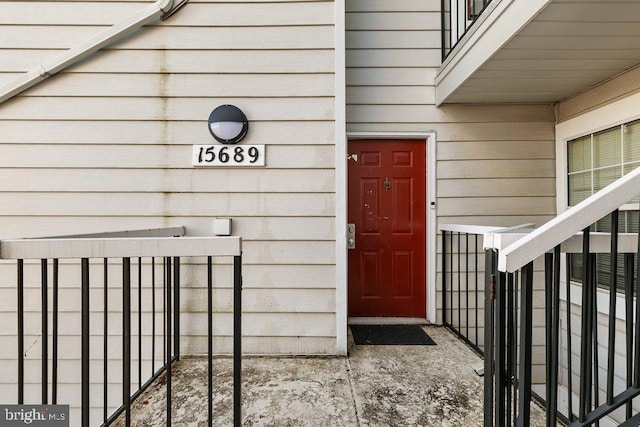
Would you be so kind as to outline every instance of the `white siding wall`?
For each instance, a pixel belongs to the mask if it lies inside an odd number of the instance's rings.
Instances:
[[[3,207],[0,228],[2,236],[31,236],[184,225],[189,235],[210,235],[213,216],[232,217],[234,233],[245,238],[247,312],[276,316],[285,311],[298,329],[269,351],[325,353],[335,352],[334,298],[333,93],[334,89],[333,2],[296,1],[240,3],[193,1],[166,22],[146,29],[0,107],[1,170],[0,200]],[[144,6],[136,2],[18,2],[8,4],[0,24],[21,24],[1,27],[0,64],[11,76],[28,69],[62,49],[70,47]],[[251,122],[247,144],[267,144],[267,167],[263,169],[194,169],[191,165],[191,145],[214,142],[205,126],[210,110],[223,103],[232,103],[244,110]],[[296,308],[295,289],[307,289],[324,302],[308,313]],[[275,287],[278,304],[264,305],[257,296]],[[259,336],[280,335],[283,328],[275,325],[255,331]],[[302,264],[310,264],[311,273],[299,274]],[[248,345],[248,352],[261,352],[265,349]],[[315,324],[319,315],[323,328]]]
[[[0,106],[0,238],[70,234],[185,225],[188,235],[211,235],[213,217],[233,218],[233,234],[244,238],[244,348],[247,353],[336,354],[335,291],[334,116],[334,1],[264,1],[232,2],[192,0],[171,19],[144,29]],[[7,2],[0,17],[0,85],[149,5],[152,1],[50,1]],[[207,117],[214,107],[227,103],[235,104],[244,111],[251,122],[246,144],[266,144],[266,168],[192,168],[191,145],[215,142],[207,130]],[[183,324],[183,354],[206,352],[205,306],[201,302],[207,279],[200,266],[183,266],[182,308],[189,311]],[[217,352],[230,353],[230,280],[216,280],[219,318]],[[16,302],[13,266],[1,266],[4,273],[0,286],[1,318],[14,319]],[[15,319],[0,329],[4,341],[16,333]],[[39,305],[38,279],[27,284],[29,294]],[[15,362],[15,352],[1,352],[2,367]],[[101,283],[96,283],[96,314],[100,313]],[[29,325],[38,325],[39,314],[34,308]],[[25,341],[29,358],[38,346]],[[69,294],[76,284],[71,282],[64,291]]]
[[[586,91],[559,103],[557,109],[557,122],[560,123],[570,119],[623,99],[640,92],[640,85],[637,84],[640,77],[640,67],[636,67],[614,78],[605,81]]]
[[[554,112],[552,106],[540,105],[447,105],[436,109],[434,78],[440,63],[440,0],[347,0],[347,129],[351,132],[416,132],[435,131],[437,141],[436,192],[438,223],[452,223],[508,226],[531,222],[540,225],[555,214]],[[437,322],[441,322],[441,277],[438,273]],[[436,265],[441,268],[440,255]],[[441,245],[438,238],[438,254]]]

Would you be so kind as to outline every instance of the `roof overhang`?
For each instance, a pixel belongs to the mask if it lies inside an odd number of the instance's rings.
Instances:
[[[436,77],[436,104],[453,103],[554,103],[574,95],[640,64],[640,6],[635,2],[601,1],[586,1],[578,3],[568,0],[494,0],[443,62]]]

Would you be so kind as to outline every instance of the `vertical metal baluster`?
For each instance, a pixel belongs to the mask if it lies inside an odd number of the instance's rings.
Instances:
[[[454,252],[453,243],[454,239],[454,235],[452,230],[450,237],[450,249],[449,253],[450,257],[450,268],[449,266],[450,274],[450,279],[449,283],[450,287],[449,294],[450,319],[449,326],[453,327],[454,320],[453,319],[454,314],[453,311],[453,301],[454,285],[453,287],[454,281],[454,257],[453,259]]]
[[[569,421],[573,421],[575,417],[573,416],[572,381],[572,343],[571,330],[572,332],[571,323],[571,276],[572,278],[571,269],[571,255],[567,254],[565,258],[566,266],[566,309],[567,315],[566,319],[567,339],[567,385],[568,417]]]
[[[626,253],[624,256],[624,269],[625,291],[625,319],[626,329],[625,333],[626,339],[626,382],[627,388],[631,388],[633,383],[632,379],[633,375],[632,371],[633,363],[633,293],[634,279],[633,275],[634,263],[634,253]],[[629,419],[632,415],[632,401],[629,401],[626,407],[626,418]]]
[[[494,250],[488,249],[485,252],[485,311],[484,334],[484,406],[484,427],[493,427],[494,415],[493,399],[494,391],[493,387],[494,359],[493,321],[494,317],[494,285],[496,274],[496,262],[497,254]]]
[[[598,342],[599,342],[597,324],[597,269],[596,254],[592,254],[591,269],[592,267],[592,282],[591,293],[592,315],[593,351],[592,349],[593,355],[593,387],[592,392],[594,408],[599,407],[599,365]],[[599,421],[594,425],[599,426]]]
[[[18,396],[17,400],[20,405],[24,404],[24,261],[20,258],[17,262],[17,319],[18,347]]]
[[[167,273],[167,258],[163,256],[163,323],[162,321],[163,329],[163,365],[166,365],[167,361],[167,355],[166,351],[167,347],[167,324],[169,324],[167,320]]]
[[[123,329],[122,333],[123,339],[123,403],[125,410],[125,425],[130,427],[131,419],[131,330],[131,258],[123,258]]]
[[[449,29],[449,38],[448,55],[451,51],[451,49],[453,45],[453,26],[452,5],[451,0],[445,0],[448,1],[449,6],[448,10],[449,14],[448,18],[449,24],[448,31]]]
[[[475,345],[479,347],[479,336],[478,315],[479,309],[478,305],[479,279],[478,252],[478,236],[479,235],[475,234],[475,264],[474,262],[475,270],[475,289],[474,293],[475,297]]]
[[[552,300],[553,294],[553,254],[546,252],[544,256],[545,267],[544,271],[545,283],[545,352],[546,399],[545,403],[546,419],[546,426],[551,427],[551,399],[550,399],[552,383],[551,384],[552,368],[551,357],[552,349],[552,345],[551,341],[552,333],[553,304]]]
[[[618,224],[619,210],[614,210],[611,215],[610,262],[609,316],[608,341],[607,383],[606,390],[607,402],[609,405],[613,404],[614,392],[615,346],[616,324],[617,277],[618,259]]]
[[[108,259],[104,257],[103,262],[103,301],[104,305],[103,310],[103,423],[106,424],[108,417]]]
[[[512,376],[510,380],[513,384],[512,413],[512,418],[510,421],[511,425],[515,425],[517,414],[517,398],[518,394],[516,377],[518,370],[518,322],[517,324],[518,316],[518,287],[519,279],[518,272],[514,273],[512,282],[513,284],[512,298],[511,302],[513,315],[511,320],[512,336],[512,340],[513,344],[510,349],[512,364]]]
[[[81,264],[82,302],[81,306],[82,316],[82,372],[82,395],[81,418],[83,427],[88,427],[90,420],[89,416],[90,412],[90,312],[89,289],[90,285],[89,280],[89,258],[81,258]]]
[[[142,386],[142,258],[138,256],[138,327],[137,331],[138,335],[138,390],[140,390]]]
[[[58,259],[53,259],[53,295],[52,342],[52,404],[57,404],[58,362],[58,332],[59,288],[59,282],[58,278],[59,274],[59,264]]]
[[[520,371],[518,380],[519,396],[519,401],[518,416],[516,424],[517,427],[526,427],[530,425],[531,378],[532,358],[532,308],[533,274],[533,261],[522,268],[521,296],[520,349]]]
[[[446,239],[447,231],[443,229],[442,234],[442,307],[443,325],[447,326],[447,306],[446,301],[447,287],[447,283],[446,276],[447,278],[446,259],[447,254],[446,247]]]
[[[511,409],[513,381],[512,379],[515,371],[513,364],[514,364],[514,355],[512,350],[517,344],[514,339],[513,320],[515,313],[513,309],[514,275],[510,273],[507,277],[506,304],[506,373],[505,377],[506,393],[506,402],[505,406],[506,412],[506,422],[510,425],[512,425],[512,413]]]
[[[580,377],[580,396],[579,421],[583,422],[590,407],[591,369],[592,371],[591,355],[592,323],[590,318],[592,313],[591,306],[591,271],[590,262],[591,258],[589,253],[590,247],[590,229],[586,228],[583,232],[583,250],[582,254],[583,268],[583,281],[581,327]]]
[[[465,301],[466,323],[465,327],[466,332],[465,337],[469,340],[469,234],[465,233],[466,244],[465,249],[465,274],[466,280],[465,297],[466,303]]]
[[[551,420],[550,426],[556,426],[557,422],[557,408],[559,365],[559,331],[560,327],[559,323],[560,307],[560,268],[561,246],[555,246],[553,256],[553,298],[552,338],[551,343],[552,348],[551,355],[551,365],[552,367],[550,381],[551,383],[550,392],[547,396],[551,404],[549,408],[550,414],[547,415]]]
[[[152,280],[151,278],[152,284],[152,330],[151,337],[152,335],[151,361],[151,375],[155,375],[155,364],[156,332],[156,310],[155,303],[156,295],[155,291],[156,279],[155,272],[156,274],[155,261],[155,257],[151,257]]]
[[[444,61],[445,57],[445,43],[446,39],[445,34],[445,4],[444,0],[441,0],[440,5],[440,9],[441,15],[440,13],[441,29],[440,37],[441,39],[441,61]]]
[[[457,272],[457,291],[458,303],[457,307],[458,313],[458,323],[456,328],[459,332],[462,330],[461,317],[461,242],[460,231],[457,234],[457,246],[458,244],[457,253],[457,261],[458,265]]]
[[[505,395],[506,382],[505,375],[505,356],[506,352],[505,333],[505,317],[506,311],[505,302],[506,294],[505,290],[506,286],[506,274],[502,272],[498,272],[496,276],[495,289],[495,310],[496,312],[495,323],[495,395],[496,427],[506,426]]]
[[[234,426],[242,426],[241,409],[241,369],[242,347],[242,325],[241,321],[242,313],[242,303],[241,299],[242,293],[242,256],[234,256],[234,346],[234,366],[233,370],[234,380],[234,391],[233,395],[234,409]]]
[[[167,333],[166,338],[166,353],[167,357],[166,366],[166,425],[170,426],[172,422],[172,381],[171,374],[173,356],[172,351],[172,298],[171,294],[172,290],[172,269],[171,264],[172,262],[170,257],[165,257],[166,271],[166,299],[167,303],[166,308],[166,329]]]
[[[634,369],[634,380],[633,384],[635,388],[640,388],[640,304],[636,303],[635,324],[635,346]],[[639,229],[637,238],[638,244],[636,255],[636,275],[635,290],[636,302],[640,297],[640,229]]]
[[[208,309],[207,314],[208,336],[208,405],[208,426],[212,427],[213,423],[213,404],[212,400],[213,390],[212,378],[213,370],[213,365],[212,361],[213,353],[213,346],[212,342],[213,338],[213,296],[212,257],[208,255],[207,260],[207,287],[208,285],[207,293]]]
[[[174,349],[176,360],[179,360],[180,354],[180,257],[174,257],[174,332]]]
[[[41,371],[41,384],[42,388],[41,393],[42,404],[48,404],[48,266],[47,264],[48,260],[42,258],[41,263],[41,322],[42,344]]]

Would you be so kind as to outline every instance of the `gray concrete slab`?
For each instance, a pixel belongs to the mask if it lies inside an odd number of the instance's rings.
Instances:
[[[355,400],[361,426],[482,426],[483,402],[483,380],[472,369],[482,359],[444,328],[426,327],[427,332],[438,345],[431,346],[356,346],[350,354],[349,360]]]
[[[254,426],[482,426],[482,377],[477,376],[472,367],[482,359],[444,328],[429,326],[424,329],[436,342],[437,346],[355,346],[351,344],[348,358],[278,357],[247,357],[243,359],[243,425]],[[173,389],[173,424],[180,426],[206,426],[207,408],[206,358],[192,357],[183,359],[174,366],[172,379]],[[138,398],[132,409],[132,426],[160,426],[166,424],[166,378],[162,377]],[[214,426],[232,425],[232,363],[230,359],[221,358],[215,360],[213,377],[215,390],[213,398]],[[122,417],[115,425],[123,425]]]

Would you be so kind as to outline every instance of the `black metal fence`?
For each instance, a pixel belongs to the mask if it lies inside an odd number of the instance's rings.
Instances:
[[[442,29],[441,34],[442,58],[443,62],[457,44],[464,36],[468,30],[481,15],[492,0],[441,0],[441,25]]]
[[[499,272],[497,266],[498,250],[488,249],[485,258],[486,279],[485,380],[485,426],[508,425],[527,426],[531,424],[531,397],[537,393],[545,403],[547,426],[555,426],[559,422],[575,426],[595,425],[606,417],[618,424],[638,425],[638,407],[634,407],[634,398],[640,395],[640,304],[635,304],[640,291],[638,258],[640,254],[640,233],[618,233],[618,210],[610,215],[610,233],[593,233],[590,228],[544,255],[544,325],[534,322],[534,287],[538,286],[532,262],[513,273]],[[544,380],[537,381],[532,377],[533,353],[534,348],[544,348]],[[598,286],[597,279],[605,266],[609,276],[609,287]],[[543,328],[543,343],[535,342],[533,330]],[[599,259],[604,253],[608,262],[607,267]],[[580,270],[580,282],[576,282],[575,268]],[[617,284],[623,279],[623,287]],[[623,310],[617,309],[622,302]]]
[[[181,258],[177,256],[125,257],[116,259],[109,257],[95,259],[85,258],[61,262],[57,258],[31,261],[16,257],[17,325],[17,363],[15,404],[68,404],[80,412],[81,426],[109,425],[120,417],[124,417],[124,424],[130,426],[132,404],[148,386],[161,377],[166,380],[166,425],[172,425],[172,366],[180,357],[180,318]],[[233,256],[234,303],[233,308],[233,403],[234,425],[241,425],[241,312],[242,259],[239,252]],[[224,256],[214,253],[206,258],[208,297],[208,425],[212,425],[213,408],[212,404],[213,308],[213,256]],[[40,330],[33,330],[33,305],[26,307],[25,291],[32,295],[35,275],[40,287]],[[62,358],[67,365],[76,362],[79,373],[79,393],[69,389],[69,380],[61,380],[59,365]],[[38,340],[40,345],[39,397],[34,393],[36,389],[32,360],[25,360],[26,354]],[[59,308],[70,303],[59,298],[63,286],[65,295],[76,294],[80,306],[78,311]],[[120,402],[114,402],[113,377],[121,379]],[[73,334],[79,324],[79,348],[71,349],[69,336]],[[113,359],[122,361],[122,366],[114,371]],[[100,351],[90,344],[103,341]],[[61,329],[65,329],[65,342],[61,346]],[[95,395],[102,394],[102,403],[97,405]],[[96,406],[101,406],[101,418],[97,419]],[[122,293],[116,299],[114,289]],[[184,256],[194,256],[198,253],[188,253]],[[73,350],[77,356],[68,357]],[[114,269],[121,272],[114,277]],[[39,269],[39,274],[34,275],[34,269]],[[94,374],[101,369],[102,375]],[[63,346],[65,356],[61,358]],[[27,313],[29,322],[25,324]]]
[[[441,303],[442,309],[442,321],[444,325],[473,348],[480,354],[484,354],[484,335],[483,331],[484,319],[484,269],[483,265],[484,253],[482,246],[482,236],[476,233],[442,230],[442,249],[441,253],[442,283]]]

